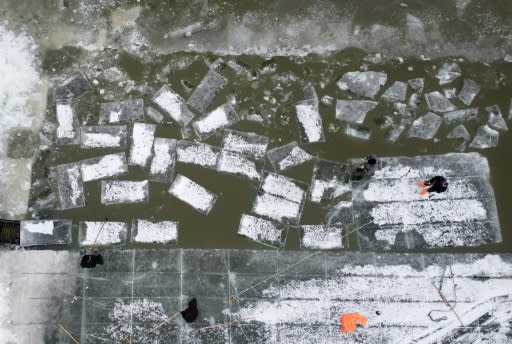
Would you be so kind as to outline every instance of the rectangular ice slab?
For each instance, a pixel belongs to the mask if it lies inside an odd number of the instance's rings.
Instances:
[[[117,153],[115,154],[110,154],[99,157],[83,160],[81,162],[82,179],[85,182],[96,180],[104,178],[117,176],[128,172],[128,166],[126,161],[126,157],[125,153]]]
[[[132,142],[129,159],[129,164],[134,165],[145,167],[148,163],[152,155],[152,150],[154,138],[154,134],[156,130],[156,125],[152,124],[140,123],[134,123],[132,135]]]
[[[80,246],[101,245],[120,244],[126,242],[127,229],[128,225],[123,222],[96,221],[98,222],[84,221],[86,222],[80,222],[79,227],[79,240]]]
[[[193,119],[194,115],[189,109],[184,100],[180,95],[175,92],[166,85],[163,85],[151,100],[156,104],[163,110],[177,123],[182,127],[185,127]]]
[[[168,192],[178,199],[189,205],[198,211],[207,215],[215,204],[217,196],[198,184],[186,177],[180,174],[178,174],[172,184]]]
[[[336,119],[343,122],[351,123],[362,124],[368,112],[372,110],[376,107],[378,103],[373,101],[361,100],[337,100],[336,105]]]
[[[217,171],[225,173],[239,175],[248,178],[252,180],[259,180],[261,176],[254,160],[249,157],[236,152],[222,150],[218,159],[217,166]]]
[[[336,249],[343,248],[343,241],[342,228],[338,226],[322,225],[304,225],[300,226],[302,234],[301,239],[301,248],[318,249]]]
[[[277,172],[283,171],[290,168],[303,164],[314,159],[314,157],[299,146],[295,140],[285,145],[268,150],[267,156],[273,167]]]
[[[155,181],[170,181],[174,173],[175,166],[176,162],[176,140],[172,139],[160,138],[155,138],[153,145],[153,154],[154,154],[150,168],[150,180]]]
[[[175,221],[152,221],[140,219],[133,220],[131,231],[132,242],[137,243],[154,243],[161,244],[176,243],[178,236],[178,223]]]
[[[186,103],[199,112],[204,113],[217,95],[227,84],[227,79],[213,70],[211,68],[194,91]]]
[[[323,124],[322,119],[319,112],[318,103],[318,99],[315,100],[305,100],[300,102],[295,105],[297,120],[299,124],[300,136],[303,143],[325,142],[325,138],[323,128]]]
[[[258,135],[254,133],[248,132],[244,132],[226,129],[224,133],[222,148],[227,151],[236,152],[247,156],[253,159],[258,160],[264,158],[269,142],[269,138],[264,136]]]
[[[283,226],[275,222],[251,215],[246,214],[242,214],[238,230],[238,234],[242,235],[257,242],[273,246],[282,247],[284,243],[286,231],[285,231]]]
[[[357,95],[362,96],[369,98],[373,98],[379,91],[382,86],[386,84],[387,78],[387,74],[382,72],[369,71],[365,72],[355,71],[344,73],[344,75],[337,81],[337,86],[342,90],[348,90],[353,93]]]
[[[129,100],[109,102],[100,104],[100,111],[99,124],[101,125],[109,123],[132,122],[139,120],[143,120],[144,116],[144,104],[142,99],[133,99]]]
[[[107,181],[102,181],[101,186],[101,203],[104,204],[135,203],[147,202],[149,197],[148,180],[140,181],[125,181],[109,180]]]
[[[79,141],[78,120],[73,104],[69,103],[56,103],[56,113],[58,128],[57,126],[56,132],[57,140],[58,144],[77,144]]]
[[[345,164],[335,161],[333,161],[318,159],[315,164],[311,183],[309,191],[309,200],[314,203],[328,203],[340,197],[351,195],[351,186],[350,182],[351,168]]]
[[[181,140],[177,142],[177,161],[183,163],[198,165],[202,167],[211,168],[215,168],[217,165],[217,161],[219,154],[219,149],[203,143],[197,143],[189,141]]]
[[[80,163],[72,163],[68,164],[59,165],[56,167],[57,181],[57,185],[60,203],[62,210],[81,207],[85,206],[85,199],[83,186],[83,182]]]
[[[20,222],[20,246],[25,247],[36,246],[59,245],[67,245],[71,243],[71,227],[72,223],[71,220],[25,220]]]
[[[225,103],[212,111],[206,115],[194,121],[192,125],[196,134],[201,140],[205,140],[212,135],[217,131],[230,126],[235,123],[237,123],[240,119],[233,108],[230,103]]]
[[[127,127],[123,124],[118,126],[82,126],[80,129],[80,144],[81,148],[89,149],[90,148],[124,148],[127,143]]]

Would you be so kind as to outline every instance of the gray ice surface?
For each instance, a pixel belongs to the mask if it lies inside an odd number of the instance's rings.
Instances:
[[[367,129],[363,127],[355,126],[351,125],[347,125],[345,128],[345,133],[349,136],[359,139],[364,140],[369,140],[371,135],[371,132]]]
[[[436,112],[446,112],[455,110],[456,108],[444,95],[437,91],[433,91],[435,92],[426,93],[425,95],[425,99],[430,110]]]
[[[508,131],[508,127],[502,114],[501,110],[498,105],[493,105],[485,108],[487,112],[489,117],[488,118],[487,124],[492,128],[498,130],[504,131]]]
[[[128,99],[130,100],[108,102],[100,104],[100,110],[99,125],[103,125],[109,123],[132,122],[139,120],[143,120],[144,116],[144,103],[142,99]]]
[[[78,128],[79,124],[74,104],[70,102],[66,103],[56,103],[57,130],[56,128],[57,143],[62,145],[65,144],[78,144],[80,139],[80,134]]]
[[[71,220],[24,220],[20,222],[20,246],[24,247],[39,246],[67,245],[71,244],[71,230],[72,224]]]
[[[70,164],[57,165],[56,169],[57,185],[61,209],[63,210],[82,207],[85,206],[85,199],[83,186],[83,182],[80,163],[70,163]]]
[[[439,81],[439,84],[442,85],[450,83],[456,79],[461,76],[461,70],[458,64],[456,63],[444,63],[439,69],[437,73],[436,77]]]
[[[81,73],[67,79],[56,87],[54,92],[55,100],[58,102],[67,102],[71,100],[79,97],[83,94],[91,89],[91,86],[87,78]]]
[[[449,139],[461,139],[465,141],[469,141],[471,137],[469,133],[463,124],[460,124],[455,127],[448,133],[446,137]]]
[[[401,135],[405,130],[407,125],[406,121],[402,120],[399,124],[395,125],[392,126],[387,133],[386,132],[385,138],[387,141],[392,143],[396,142]]]
[[[497,146],[499,138],[499,132],[491,128],[487,125],[483,125],[478,128],[476,133],[472,141],[469,146],[471,148],[482,149],[493,148]]]
[[[224,132],[224,136],[222,146],[223,150],[230,151],[242,154],[256,160],[264,159],[269,142],[269,137],[259,135],[255,133],[232,130],[226,129]]]
[[[149,201],[149,188],[147,180],[139,181],[115,180],[105,180],[101,182],[101,203],[105,205],[127,203],[143,203]]]
[[[312,179],[309,190],[309,201],[315,203],[328,204],[341,197],[349,199],[351,198],[351,185],[350,183],[351,169],[350,165],[339,162],[321,159],[317,159],[313,171]]]
[[[149,175],[149,179],[152,181],[169,182],[173,176],[176,163],[176,148],[177,144],[175,139],[159,138],[155,138],[153,145],[153,158],[150,167]]]
[[[219,92],[227,85],[228,81],[227,79],[212,69],[209,69],[208,73],[206,74],[187,101],[187,104],[193,108],[201,113],[205,113],[210,105],[213,101]]]
[[[305,163],[312,160],[314,157],[304,150],[298,145],[296,141],[293,141],[288,144],[270,149],[267,153],[268,160],[270,161],[274,169],[278,172],[283,171],[288,169]]]
[[[368,112],[372,110],[376,107],[378,103],[373,101],[363,100],[337,100],[336,105],[336,119],[343,122],[361,124],[363,123]]]
[[[134,219],[132,223],[131,232],[131,242],[142,244],[176,244],[178,237],[178,223],[175,221],[153,221],[141,219]]]
[[[208,144],[192,142],[190,141],[181,140],[178,141],[176,150],[177,152],[177,161],[183,163],[196,165],[207,168],[216,168],[220,149],[209,145]]]
[[[329,225],[300,225],[301,231],[301,248],[314,249],[338,249],[343,248],[343,233],[341,227],[337,226]]]
[[[469,106],[470,106],[476,96],[479,92],[481,87],[477,85],[476,82],[471,79],[464,79],[462,88],[458,96],[461,101],[465,104]]]
[[[80,246],[99,246],[121,244],[126,242],[128,226],[126,222],[120,222],[108,221],[84,221],[79,223],[79,236],[78,238]]]
[[[185,103],[185,101],[179,94],[175,92],[166,85],[163,85],[152,98],[152,101],[160,107],[164,111],[177,123],[182,127],[187,126],[190,121],[194,118],[194,114],[192,112]]]
[[[478,108],[466,108],[468,109],[464,109],[447,112],[443,114],[443,116],[445,123],[449,125],[453,124],[457,124],[472,120],[474,120],[478,118]]]
[[[240,121],[240,119],[236,112],[233,108],[231,104],[228,102],[213,110],[207,114],[199,118],[192,123],[192,126],[197,136],[202,140],[206,139],[220,130],[228,127]]]
[[[387,101],[390,102],[401,102],[405,101],[407,92],[407,83],[399,81],[395,81],[381,96],[382,99]]]
[[[164,118],[164,117],[161,112],[150,106],[147,106],[145,110],[145,112],[146,116],[156,123],[162,123]]]
[[[424,85],[424,78],[414,78],[416,79],[412,79],[408,80],[408,83],[411,88],[417,93],[418,93],[420,96],[423,91]]]
[[[124,148],[127,144],[127,129],[126,125],[116,125],[112,126],[84,126],[80,127],[80,146],[82,149],[105,148]]]
[[[439,116],[431,112],[429,112],[423,116],[416,119],[411,125],[409,129],[408,136],[410,138],[417,138],[421,139],[426,140],[432,139],[436,134],[442,122],[442,118]]]
[[[354,71],[345,73],[337,82],[337,86],[342,90],[348,90],[353,93],[357,95],[369,98],[373,98],[379,91],[381,87],[385,85],[387,80],[387,74],[382,72],[376,72],[372,71],[364,72]]]

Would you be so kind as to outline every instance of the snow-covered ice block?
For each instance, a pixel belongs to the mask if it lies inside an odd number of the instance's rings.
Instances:
[[[458,97],[463,103],[469,106],[473,101],[476,96],[479,92],[481,87],[477,85],[476,82],[471,79],[464,79],[463,84],[463,85],[459,94]]]
[[[361,100],[339,100],[339,98],[336,102],[336,119],[343,122],[361,124],[363,123],[368,112],[372,110],[376,107],[378,103],[373,101]]]
[[[244,132],[226,129],[224,132],[224,136],[222,146],[223,150],[240,153],[249,157],[253,159],[258,160],[264,158],[268,145],[269,141],[268,137],[249,132]]]
[[[265,193],[259,193],[253,205],[252,212],[258,215],[280,222],[293,224],[297,224],[301,215],[302,205],[298,203],[280,197]]]
[[[205,76],[189,98],[187,104],[199,112],[204,113],[217,95],[227,84],[228,80],[224,77],[216,72],[212,69],[209,69],[208,73]]]
[[[185,100],[178,94],[171,89],[167,85],[163,85],[153,97],[152,101],[156,104],[163,110],[177,123],[182,127],[184,127],[194,118],[194,114],[192,112],[185,103]]]
[[[302,234],[301,237],[301,248],[318,249],[327,249],[344,248],[343,243],[342,228],[338,226],[324,225],[304,225],[300,226]]]
[[[80,162],[81,164],[82,179],[85,182],[111,177],[117,176],[128,172],[128,167],[125,153],[116,153],[114,154],[110,154],[99,157],[87,159]]]
[[[361,127],[351,125],[347,125],[344,130],[346,135],[356,138],[364,140],[369,140],[371,135],[371,133],[368,129]]]
[[[176,139],[159,138],[155,138],[153,145],[153,158],[150,167],[149,179],[153,181],[170,181],[174,173],[175,166],[176,162]]]
[[[487,124],[479,127],[472,141],[469,146],[471,148],[482,149],[493,148],[498,145],[499,137],[499,132],[490,128]]]
[[[79,223],[79,240],[80,246],[105,245],[120,244],[126,242],[127,230],[128,226],[125,222],[97,221],[85,221]]]
[[[69,103],[57,103],[56,106],[57,127],[56,132],[57,140],[58,144],[77,144],[79,141],[78,120],[73,104]]]
[[[149,197],[149,189],[147,180],[139,181],[111,180],[104,180],[101,184],[101,203],[106,205],[124,203],[140,203],[147,202]]]
[[[219,130],[231,126],[241,120],[229,102],[218,107],[204,116],[194,121],[192,125],[196,134],[201,140],[205,140]]]
[[[303,164],[314,159],[314,157],[299,146],[295,140],[285,145],[268,150],[267,156],[273,167],[277,172],[283,171],[290,168]]]
[[[427,103],[429,109],[435,112],[446,112],[455,110],[456,108],[444,95],[437,91],[433,91],[435,92],[426,93],[425,95],[425,99]]]
[[[133,127],[132,136],[132,143],[130,151],[129,162],[130,165],[136,165],[146,167],[152,155],[152,150],[154,138],[154,134],[156,130],[156,125],[152,124],[140,123],[134,123]]]
[[[142,99],[132,99],[128,100],[108,102],[100,104],[100,113],[98,125],[103,125],[109,123],[129,122],[133,122],[139,120],[143,120],[144,116],[144,104]]]
[[[401,135],[405,130],[407,125],[406,121],[402,121],[397,125],[393,125],[386,134],[385,137],[386,140],[392,143],[396,142]]]
[[[67,245],[71,243],[71,228],[72,224],[71,220],[24,220],[20,222],[20,246],[25,247],[36,246],[59,245]]]
[[[469,141],[470,139],[470,135],[469,133],[463,124],[459,124],[451,131],[450,131],[446,137],[449,139],[462,139],[465,141]]]
[[[178,199],[189,205],[198,211],[207,215],[210,212],[216,201],[217,196],[200,185],[180,174],[178,174],[172,184],[168,191],[172,195]]]
[[[181,140],[177,142],[177,161],[183,163],[198,165],[203,167],[210,168],[216,168],[219,155],[219,149],[203,143],[197,143],[189,141]]]
[[[442,85],[450,83],[456,79],[461,76],[461,70],[458,64],[454,63],[444,63],[438,71],[436,77],[439,81],[439,84]]]
[[[295,106],[297,118],[299,124],[299,128],[301,140],[304,143],[324,142],[325,138],[323,128],[323,124],[322,119],[319,112],[318,103],[318,99],[314,100],[306,100],[298,102]]]
[[[58,85],[55,89],[55,98],[57,102],[66,102],[73,99],[77,98],[92,88],[87,78],[81,73],[76,75],[65,80],[62,84]]]
[[[152,243],[161,244],[176,243],[178,236],[178,222],[174,221],[152,221],[141,219],[134,219],[132,223],[131,236],[131,241],[135,243]]]
[[[83,185],[83,180],[81,172],[81,163],[71,163],[69,164],[64,164],[56,166],[57,184],[61,210],[63,210],[81,207],[85,206],[85,199]]]
[[[382,94],[381,98],[389,102],[404,102],[406,97],[407,89],[407,83],[399,81],[396,81]]]
[[[410,138],[417,138],[421,139],[426,140],[432,139],[436,134],[442,122],[442,118],[439,116],[431,112],[429,112],[423,116],[416,119],[411,125],[409,129],[408,136]]]
[[[497,130],[508,131],[508,127],[502,115],[501,110],[498,105],[494,105],[486,107],[485,108],[485,109],[489,115],[487,123],[492,128]]]
[[[281,247],[284,245],[286,232],[284,228],[281,224],[265,219],[247,214],[242,214],[238,230],[238,234],[249,238],[255,241],[274,246]]]
[[[425,26],[424,22],[419,18],[408,13],[406,13],[406,36],[409,41],[418,42],[424,44],[426,43],[427,39],[426,33]]]
[[[373,98],[379,91],[382,86],[386,84],[387,78],[387,74],[382,72],[378,72],[370,71],[366,72],[354,71],[345,73],[337,82],[337,86],[342,90],[348,90],[357,95],[363,96],[369,98]]]
[[[478,108],[467,108],[469,109],[464,109],[447,112],[443,114],[443,116],[445,123],[449,125],[453,124],[457,124],[476,119],[478,118]]]
[[[415,92],[420,95],[423,91],[424,85],[424,78],[417,78],[408,80],[409,85],[414,91]]]
[[[348,195],[351,195],[351,186],[350,182],[351,168],[346,164],[340,162],[318,159],[315,164],[312,179],[309,190],[309,200],[314,203],[328,203],[337,198]]]
[[[323,223],[331,225],[335,224],[340,225],[345,225],[353,223],[353,213],[352,209],[353,203],[352,201],[341,200],[334,203],[329,204],[329,206],[325,215]]]
[[[127,129],[125,125],[121,125],[117,126],[82,126],[80,129],[80,145],[82,149],[97,148],[124,148],[127,143]]]
[[[509,120],[512,120],[512,99],[510,100],[509,111],[507,119]]]
[[[290,178],[274,173],[269,172],[265,177],[260,188],[263,192],[270,194],[298,203],[302,203],[304,199],[305,193],[305,187],[300,183]]]
[[[247,178],[253,180],[259,180],[261,177],[257,166],[255,161],[249,157],[245,155],[235,152],[225,150],[221,150],[217,163],[217,171],[225,173],[239,175]]]

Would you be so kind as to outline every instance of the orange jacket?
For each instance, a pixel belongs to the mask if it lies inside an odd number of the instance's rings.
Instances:
[[[349,313],[340,315],[340,326],[341,330],[343,333],[347,333],[356,331],[357,328],[357,324],[364,325],[366,325],[368,321],[368,318],[356,312],[352,313]]]

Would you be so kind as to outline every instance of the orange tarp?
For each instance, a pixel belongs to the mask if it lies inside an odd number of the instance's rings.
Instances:
[[[356,312],[352,313],[349,313],[340,315],[340,327],[342,332],[345,333],[354,332],[357,328],[358,324],[362,325],[366,325],[368,321],[368,318]]]

